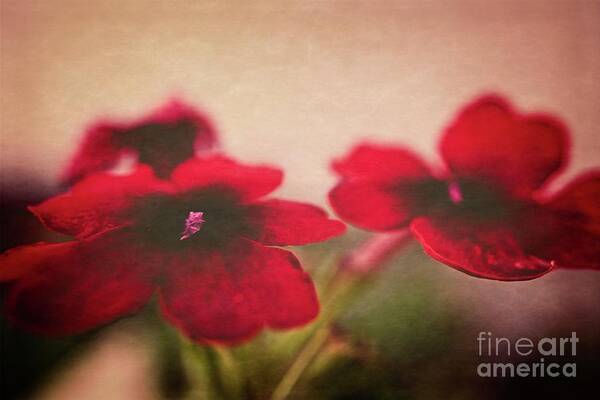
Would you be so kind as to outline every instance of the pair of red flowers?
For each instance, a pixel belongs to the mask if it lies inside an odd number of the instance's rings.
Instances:
[[[176,102],[133,124],[100,123],[91,129],[64,177],[65,182],[77,182],[69,192],[30,208],[49,229],[75,237],[74,241],[23,246],[4,253],[0,279],[7,282],[6,315],[23,327],[46,334],[78,333],[136,311],[157,293],[164,316],[194,340],[235,343],[255,335],[262,327],[287,328],[306,324],[318,314],[318,302],[312,282],[292,253],[274,246],[299,245],[325,240],[343,233],[344,224],[329,219],[321,209],[304,203],[263,198],[281,183],[282,171],[271,167],[243,165],[218,154],[198,153],[215,147],[216,131],[204,116]],[[377,231],[397,230],[409,225],[428,253],[445,263],[477,276],[505,280],[532,279],[556,267],[597,268],[600,212],[597,205],[600,174],[594,172],[579,179],[548,201],[536,196],[543,183],[564,164],[567,136],[564,126],[547,116],[520,116],[498,97],[485,97],[467,107],[445,133],[441,148],[449,170],[435,176],[417,156],[402,148],[363,144],[333,166],[343,179],[330,193],[331,204],[341,217],[358,226]],[[125,154],[136,156],[139,163],[131,174],[120,176],[101,171],[115,167]]]
[[[301,245],[325,240],[344,232],[345,226],[340,222],[329,219],[323,210],[308,204],[264,197],[280,185],[284,174],[278,169],[267,166],[247,166],[217,154],[194,157],[196,151],[214,148],[216,135],[210,123],[194,110],[174,102],[134,124],[101,123],[91,128],[64,177],[65,182],[77,182],[69,191],[30,208],[47,228],[76,238],[62,243],[42,243],[15,248],[4,253],[0,280],[9,282],[4,305],[8,317],[27,330],[47,334],[73,334],[101,325],[140,309],[156,294],[165,317],[193,340],[235,343],[255,335],[262,327],[287,328],[305,324],[318,315],[319,305],[313,283],[292,252],[271,246]],[[125,156],[135,156],[139,161],[132,173],[117,175],[103,171],[117,166]]]

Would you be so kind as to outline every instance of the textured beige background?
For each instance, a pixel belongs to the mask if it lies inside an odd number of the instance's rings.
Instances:
[[[358,139],[366,136],[408,143],[435,160],[435,141],[440,130],[462,103],[482,91],[497,90],[510,96],[522,109],[554,111],[562,116],[574,132],[574,164],[569,173],[591,166],[600,149],[600,1],[539,1],[521,2],[487,1],[422,2],[418,1],[267,2],[153,1],[44,1],[2,0],[2,163],[4,179],[15,179],[15,169],[51,182],[74,147],[83,127],[98,116],[136,117],[174,94],[205,107],[219,124],[226,149],[247,161],[266,161],[286,167],[285,194],[322,201],[334,179],[326,168],[331,157],[345,151]]]

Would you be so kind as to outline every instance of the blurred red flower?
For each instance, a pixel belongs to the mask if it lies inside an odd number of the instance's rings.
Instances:
[[[346,156],[332,163],[341,180],[330,193],[330,202],[339,216],[356,226],[375,231],[392,231],[409,226],[428,254],[449,266],[478,277],[500,280],[524,280],[539,277],[556,267],[569,268],[600,268],[600,171],[596,170],[583,175],[552,197],[543,191],[551,178],[565,166],[569,144],[567,129],[559,120],[549,115],[537,114],[522,115],[513,109],[507,100],[493,95],[483,97],[466,106],[446,129],[440,143],[440,151],[447,167],[436,174],[416,155],[406,148],[371,144],[360,144]]]
[[[216,130],[208,117],[192,107],[173,99],[141,119],[130,122],[119,122],[103,120],[92,125],[86,132],[78,149],[63,172],[61,182],[68,185],[72,184],[89,174],[112,169],[129,156],[144,164],[151,166],[158,177],[167,178],[176,166],[199,152],[210,150],[216,146],[218,140]]]
[[[318,314],[318,302],[312,281],[291,252],[271,246],[298,245],[322,241],[343,233],[345,227],[341,222],[329,219],[322,210],[309,204],[263,197],[281,184],[282,171],[266,166],[246,166],[219,155],[203,158],[191,159],[176,168],[168,181],[157,179],[149,167],[141,164],[131,175],[121,176],[101,173],[89,176],[73,187],[70,192],[50,199],[31,209],[48,228],[76,238],[62,243],[41,243],[14,248],[3,254],[0,281],[9,281],[5,304],[5,312],[15,323],[29,330],[45,334],[73,334],[95,327],[136,311],[157,292],[164,316],[193,340],[233,344],[248,339],[264,327],[283,329],[306,324]]]

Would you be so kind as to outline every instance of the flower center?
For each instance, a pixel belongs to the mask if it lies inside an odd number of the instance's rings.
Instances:
[[[505,193],[501,187],[489,185],[488,183],[468,178],[462,178],[447,184],[447,193],[448,203],[452,208],[454,213],[459,213],[466,217],[482,222],[491,220],[494,221],[505,219],[515,214],[514,206],[518,207],[510,196]]]
[[[143,240],[152,245],[175,250],[184,250],[194,246],[199,246],[207,248],[220,248],[233,242],[236,237],[253,234],[253,226],[247,216],[247,208],[241,204],[235,195],[220,188],[209,189],[199,192],[176,196],[159,195],[143,198],[136,207],[132,221],[133,228],[143,235]]]
[[[189,238],[198,232],[199,232],[205,222],[203,218],[204,212],[198,212],[190,211],[185,221],[184,229],[179,240],[184,240]]]

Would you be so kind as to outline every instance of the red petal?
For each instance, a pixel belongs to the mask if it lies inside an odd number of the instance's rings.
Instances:
[[[529,214],[527,224],[530,231],[534,230],[538,240],[532,243],[533,250],[542,257],[553,261],[558,267],[574,269],[581,268],[600,269],[600,171],[594,170],[580,176],[555,195],[544,205],[534,210]]]
[[[216,130],[208,117],[192,107],[174,99],[140,119],[130,122],[124,122],[102,121],[90,127],[85,133],[81,144],[62,176],[61,181],[67,184],[72,184],[90,174],[107,170],[115,167],[124,155],[131,151],[136,152],[138,147],[144,146],[139,136],[128,137],[138,129],[148,126],[160,124],[165,126],[158,133],[163,134],[168,137],[158,139],[165,143],[171,143],[171,154],[164,154],[164,159],[154,153],[152,161],[142,160],[149,163],[154,168],[168,168],[168,173],[177,164],[192,156],[196,152],[206,151],[214,147],[217,143],[217,137]],[[187,135],[178,135],[177,123],[186,121],[192,124],[196,132],[189,132],[195,135],[194,143],[188,143]],[[158,148],[154,152],[162,150]]]
[[[413,153],[401,147],[378,145],[365,143],[356,147],[345,157],[334,162],[332,167],[344,178],[329,194],[330,203],[339,216],[353,224],[366,229],[387,231],[405,227],[413,216],[421,210],[432,200],[429,191],[437,189],[438,184],[423,161]]]
[[[578,177],[552,198],[548,205],[550,208],[569,215],[569,220],[600,236],[600,170],[593,170]]]
[[[190,159],[175,169],[172,175],[172,180],[181,190],[191,190],[209,187],[217,187],[230,189],[246,200],[258,198],[275,190],[282,182],[283,174],[281,170],[263,165],[252,166],[240,164],[233,160],[220,155],[215,155],[208,158]]]
[[[274,199],[261,202],[248,207],[248,218],[252,225],[256,227],[256,234],[251,238],[267,245],[301,245],[323,241],[342,234],[345,230],[345,225],[338,221],[329,219],[323,210],[310,204]]]
[[[79,180],[85,176],[97,172],[107,170],[115,166],[123,153],[122,149],[115,143],[114,137],[118,129],[115,125],[108,122],[100,122],[87,129],[77,152],[63,173],[60,179],[63,184],[72,184]]]
[[[61,257],[72,250],[74,242],[54,243],[48,243],[40,242],[30,245],[24,245],[10,249],[0,254],[0,282],[15,280],[23,276],[35,266],[43,262],[49,257]]]
[[[453,173],[457,175],[489,179],[514,193],[525,195],[538,188],[564,165],[568,148],[568,131],[561,121],[547,115],[522,115],[514,111],[505,99],[494,96],[488,96],[479,99],[467,106],[446,130],[440,144],[441,153]]]
[[[338,160],[334,161],[332,166],[335,171],[345,178],[365,178],[373,180],[385,180],[412,179],[426,177],[432,175],[424,162],[415,154],[405,148],[386,145],[380,145],[365,143],[355,147],[348,155]]]
[[[593,269],[600,270],[600,236],[589,231],[570,224],[559,216],[557,220],[553,223],[545,223],[538,221],[537,230],[544,230],[540,233],[538,242],[531,243],[531,252],[539,257],[550,261],[557,267],[571,269]]]
[[[530,251],[539,257],[550,261],[558,267],[573,269],[600,269],[600,232],[594,229],[598,228],[597,210],[587,195],[591,195],[599,188],[591,181],[583,182],[579,185],[573,185],[571,190],[564,192],[552,203],[548,206],[536,208],[530,211],[526,217],[521,219],[526,230]],[[565,210],[559,207],[573,206]],[[592,216],[595,211],[597,216]]]
[[[233,344],[252,338],[263,326],[280,329],[304,325],[316,317],[319,307],[314,287],[309,276],[301,270],[299,263],[293,254],[282,249],[270,248],[248,241],[241,241],[237,246],[226,253],[195,253],[179,260],[177,265],[170,269],[170,278],[161,291],[161,304],[165,316],[191,338],[197,341]]]
[[[16,324],[34,332],[53,335],[74,334],[93,328],[135,311],[144,305],[152,295],[154,290],[153,280],[155,276],[156,267],[163,263],[159,256],[150,256],[135,248],[135,240],[122,232],[112,232],[92,237],[82,241],[73,241],[58,245],[48,245],[46,255],[41,247],[31,250],[36,255],[31,259],[27,259],[25,249],[7,256],[10,264],[28,263],[29,272],[9,286],[4,306],[7,314]]]
[[[499,224],[487,225],[450,217],[437,219],[421,217],[414,220],[411,225],[413,232],[421,243],[428,254],[437,260],[458,270],[477,277],[505,281],[534,279],[543,275],[552,269],[550,263],[528,254],[520,242],[518,235],[511,227]]]
[[[136,199],[152,193],[163,193],[170,190],[169,185],[156,179],[151,169],[146,166],[140,166],[131,175],[119,176],[106,173],[101,173],[90,176],[74,186],[68,193],[54,197],[30,209],[48,228],[64,234],[75,236],[82,238],[96,233],[129,223],[131,216],[130,207],[134,204]]]
[[[344,220],[361,228],[373,230],[388,230],[395,229],[407,224],[411,215],[410,206],[402,203],[402,199],[395,194],[392,188],[385,184],[361,181],[352,182],[342,181],[328,194],[331,205],[337,214]]]
[[[444,201],[448,195],[445,183],[432,178],[425,178],[421,180],[389,182],[356,179],[344,180],[335,187],[329,194],[330,203],[337,214],[344,220],[361,228],[378,231],[389,231],[406,227],[410,220],[417,215],[428,213],[429,209],[437,207],[440,200]]]
[[[201,152],[209,150],[216,146],[218,142],[217,131],[213,123],[209,117],[195,108],[185,103],[175,99],[167,103],[153,112],[152,114],[135,125],[141,125],[151,123],[162,123],[166,124],[173,123],[183,120],[191,121],[196,126],[196,139],[194,145],[195,152]]]

